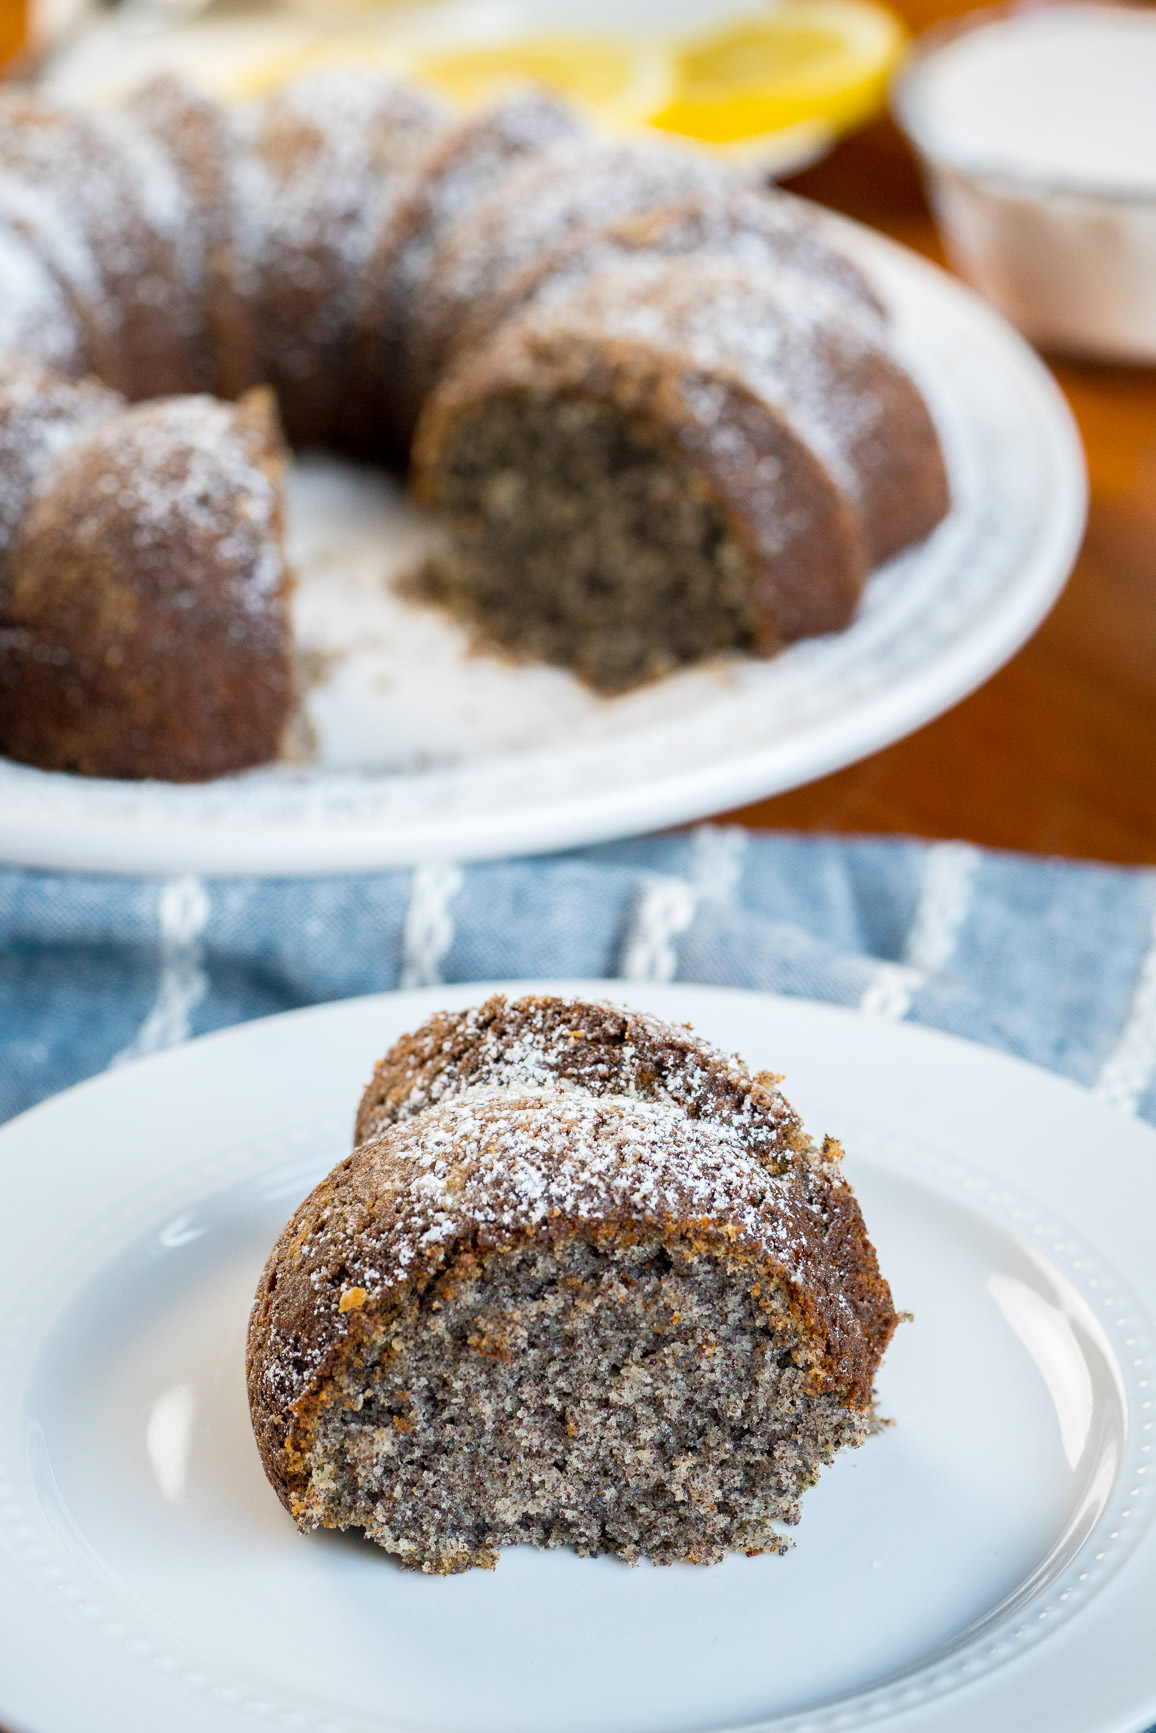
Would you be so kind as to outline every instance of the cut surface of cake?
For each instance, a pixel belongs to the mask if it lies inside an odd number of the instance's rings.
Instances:
[[[304,1202],[281,1235],[261,1279],[250,1322],[247,1373],[254,1431],[270,1482],[301,1527],[359,1528],[407,1567],[440,1574],[494,1564],[502,1547],[525,1543],[635,1561],[715,1563],[729,1551],[779,1553],[821,1468],[877,1430],[872,1381],[898,1319],[833,1142],[815,1146],[769,1076],[756,1077],[685,1030],[598,1003],[535,997],[437,1017],[394,1047],[378,1067],[358,1114],[358,1146]]]

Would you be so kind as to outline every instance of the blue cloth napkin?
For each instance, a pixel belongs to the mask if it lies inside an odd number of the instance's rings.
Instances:
[[[987,852],[959,843],[804,837],[706,825],[684,834],[637,840],[542,858],[318,879],[150,879],[0,870],[0,1119],[92,1074],[203,1032],[285,1009],[390,988],[498,978],[557,977],[691,981],[770,990],[858,1007],[865,1015],[922,1022],[1019,1054],[1081,1082],[1118,1107],[1156,1122],[1156,873]]]

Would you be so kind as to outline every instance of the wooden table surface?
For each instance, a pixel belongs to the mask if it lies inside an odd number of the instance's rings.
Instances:
[[[1019,654],[976,693],[907,739],[821,781],[727,815],[759,827],[911,833],[1033,851],[1156,865],[1156,369],[1100,366],[1049,358],[1079,424],[1088,454],[1092,506],[1085,544],[1067,588],[1047,621]],[[943,258],[911,154],[891,122],[880,122],[841,145],[828,159],[786,185],[875,227],[942,264]],[[916,31],[968,6],[926,0],[899,0],[898,8]]]

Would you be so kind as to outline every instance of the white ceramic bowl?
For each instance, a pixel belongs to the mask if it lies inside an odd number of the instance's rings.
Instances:
[[[894,106],[898,121],[917,149],[942,237],[953,265],[1033,341],[1047,347],[1110,360],[1156,362],[1156,10],[1087,4],[977,14],[955,28],[925,38],[895,87]]]

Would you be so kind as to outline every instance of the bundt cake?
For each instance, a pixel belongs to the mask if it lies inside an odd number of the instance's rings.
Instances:
[[[728,1551],[783,1552],[803,1494],[839,1450],[860,1444],[876,1428],[873,1378],[898,1319],[834,1143],[812,1144],[771,1076],[749,1073],[687,1031],[604,1005],[547,998],[493,999],[476,1011],[436,1016],[380,1062],[357,1115],[358,1146],[299,1207],[277,1242],[260,1282],[250,1321],[247,1369],[252,1419],[266,1474],[300,1527],[360,1528],[409,1568],[441,1573],[495,1565],[501,1547],[525,1543],[635,1561],[715,1563]]]
[[[313,71],[262,101],[229,109],[165,77],[113,112],[88,112],[30,91],[0,95],[0,368],[9,397],[0,465],[10,569],[0,601],[0,751],[42,766],[102,775],[203,777],[261,762],[276,752],[292,690],[272,443],[254,432],[254,407],[221,408],[259,386],[272,387],[289,440],[411,466],[415,493],[445,516],[450,550],[414,589],[455,610],[504,651],[565,664],[598,690],[617,691],[723,648],[770,654],[792,639],[845,625],[873,566],[927,534],[949,507],[946,472],[928,409],[894,354],[885,311],[872,287],[799,200],[751,186],[712,157],[668,142],[617,144],[590,137],[569,109],[531,89],[460,119],[419,89],[365,70]],[[172,596],[159,581],[150,501],[174,498],[174,462],[215,481],[203,538],[182,542],[176,507],[165,518]],[[115,582],[134,597],[135,649],[102,641],[103,673],[75,633],[89,630],[81,592]],[[246,598],[227,653],[199,669],[202,699],[163,724],[162,712],[189,684],[161,672],[182,618],[188,663],[214,652],[240,582]],[[14,398],[37,376],[46,394],[41,437]],[[258,439],[231,479],[219,466],[227,438]],[[207,574],[219,562],[278,575],[264,585]],[[102,505],[88,513],[81,494],[99,475]],[[131,701],[121,672],[140,653]]]

